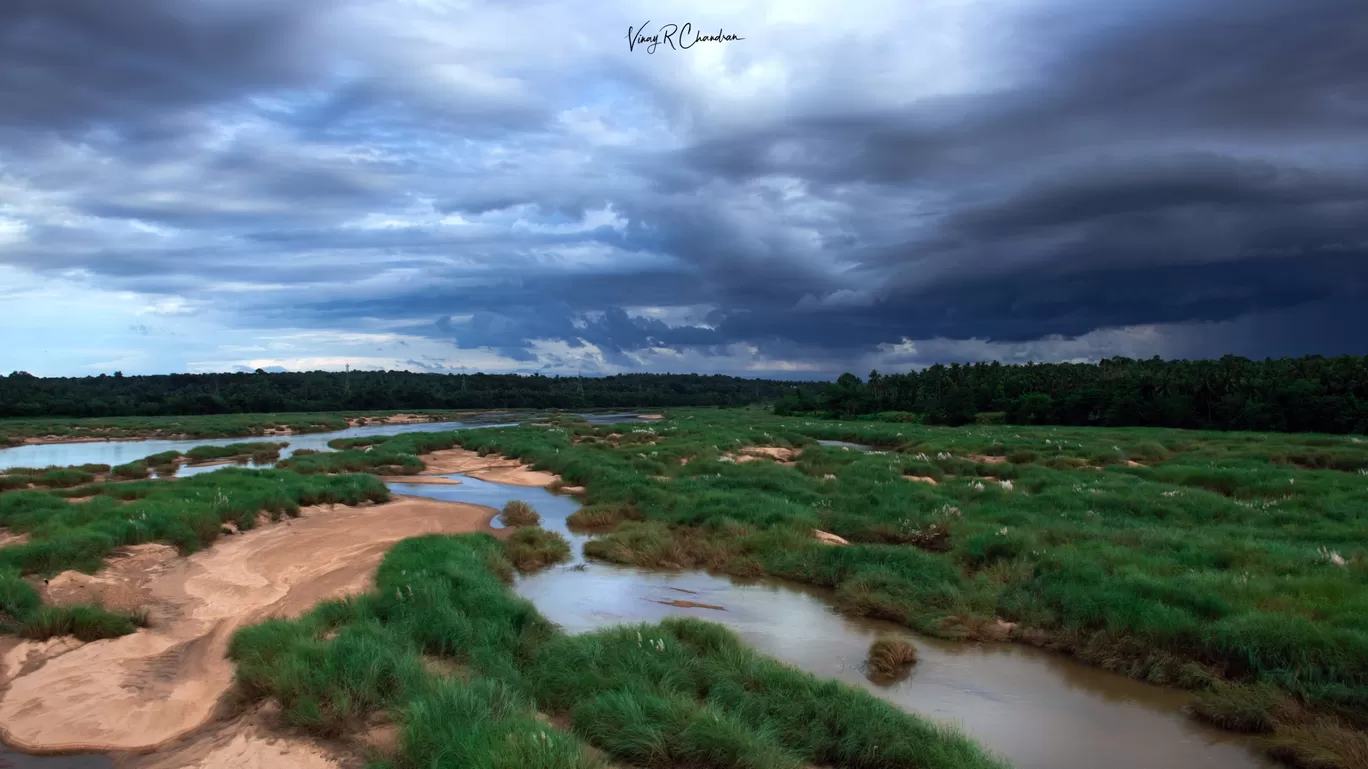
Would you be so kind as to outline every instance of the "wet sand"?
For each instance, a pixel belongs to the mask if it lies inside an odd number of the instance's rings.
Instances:
[[[291,735],[279,728],[277,707],[273,703],[257,706],[246,713],[227,721],[218,722],[183,738],[154,753],[130,758],[117,763],[118,769],[345,769],[362,763],[347,751],[312,739]]]
[[[52,602],[99,599],[112,608],[147,608],[152,626],[129,636],[84,644],[71,640],[7,642],[0,679],[0,730],[6,742],[28,752],[145,750],[155,748],[207,723],[233,680],[233,664],[224,656],[232,633],[240,626],[276,616],[296,616],[324,600],[367,589],[382,555],[400,539],[432,533],[498,532],[488,524],[497,511],[483,506],[397,496],[385,505],[304,508],[298,517],[219,539],[212,548],[182,559],[164,544],[129,548],[96,576],[64,572],[46,588]],[[255,748],[244,745],[234,761],[247,761]]]
[[[742,448],[740,453],[727,453],[727,457],[736,462],[758,461],[768,459],[785,466],[792,467],[796,466],[796,459],[802,454],[801,449],[792,449],[781,447],[753,447]]]
[[[747,447],[742,450],[743,457],[739,457],[740,461],[745,461],[751,457],[768,457],[783,462],[789,462],[795,460],[801,454],[801,450],[781,447]]]
[[[393,483],[423,484],[438,485],[460,485],[461,481],[457,479],[440,476],[410,475],[395,475],[391,476],[379,476],[380,480],[388,484]]]
[[[849,545],[850,543],[845,539],[837,535],[821,530],[813,530],[813,537],[824,544],[833,545]]]
[[[240,461],[240,457],[231,457],[211,460],[199,461],[190,461],[183,457],[176,459],[176,464],[183,464],[189,467],[209,467],[235,464]],[[250,455],[243,454],[241,458],[246,458]]]
[[[370,426],[379,425],[410,424],[436,421],[440,421],[443,417],[408,413],[398,413],[393,415],[374,417],[355,417],[348,419],[348,424],[353,427],[364,425]]]
[[[1002,464],[1008,461],[1004,456],[971,455],[966,458],[978,464]]]
[[[462,474],[481,480],[517,486],[546,487],[560,479],[555,474],[533,469],[519,460],[496,455],[480,456],[477,452],[461,448],[454,448],[425,454],[420,457],[428,467],[419,476]],[[406,476],[406,480],[395,482],[412,483],[421,482]]]
[[[101,442],[115,440],[145,440],[146,436],[127,438],[115,438],[95,436],[68,436],[46,435],[48,436],[27,437],[22,440],[24,444],[82,443],[85,442]]]

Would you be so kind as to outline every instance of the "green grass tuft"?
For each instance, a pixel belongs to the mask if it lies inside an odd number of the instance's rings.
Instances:
[[[569,544],[562,535],[533,526],[525,526],[515,531],[505,542],[509,559],[519,572],[528,573],[571,559],[571,552]]]
[[[541,519],[540,515],[525,501],[515,499],[507,502],[500,513],[500,519],[506,526],[530,526],[538,524]]]
[[[869,678],[877,683],[891,683],[905,678],[917,661],[916,648],[906,640],[895,638],[880,638],[872,643],[867,656],[866,673]]]

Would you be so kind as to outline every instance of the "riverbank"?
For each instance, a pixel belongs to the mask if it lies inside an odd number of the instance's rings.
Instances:
[[[149,628],[131,635],[85,644],[63,641],[7,641],[0,684],[0,732],[7,743],[32,752],[75,751],[137,751],[154,749],[207,723],[232,682],[234,669],[224,655],[234,629],[270,617],[292,617],[325,600],[365,591],[384,553],[396,542],[422,534],[476,532],[503,534],[488,525],[497,511],[477,506],[397,496],[385,503],[353,506],[311,506],[280,522],[260,521],[256,528],[218,540],[213,546],[184,558],[167,545],[147,544],[123,549],[93,575],[66,570],[38,588],[45,603],[56,606],[96,603],[110,610],[147,610]]]

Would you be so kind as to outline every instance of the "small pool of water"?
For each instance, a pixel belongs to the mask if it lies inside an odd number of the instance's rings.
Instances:
[[[0,769],[113,769],[114,763],[110,758],[100,755],[41,756],[35,756],[14,752],[0,745]]]
[[[872,446],[864,444],[830,440],[818,440],[817,443],[824,446],[842,448],[855,451],[868,452],[873,450]]]
[[[579,507],[577,500],[538,488],[516,487],[455,475],[461,486],[390,484],[395,493],[500,507],[512,498],[528,502],[541,514],[544,528],[561,532],[571,540],[574,561],[518,580],[514,591],[533,602],[544,615],[574,634],[618,623],[653,622],[672,616],[691,616],[727,625],[759,651],[817,675],[839,679],[907,710],[960,728],[1019,769],[1093,769],[1102,762],[1110,769],[1270,769],[1276,765],[1252,748],[1248,739],[1198,723],[1181,712],[1189,697],[1182,692],[1154,686],[1074,662],[1064,656],[1014,644],[959,643],[919,636],[894,623],[845,617],[833,610],[829,591],[781,580],[743,580],[697,572],[665,573],[582,560],[582,545],[589,537],[570,532],[564,519]],[[878,686],[864,677],[862,665],[869,646],[879,634],[906,638],[918,648],[919,660],[911,678],[890,686]],[[674,599],[719,606],[725,610],[668,606]]]

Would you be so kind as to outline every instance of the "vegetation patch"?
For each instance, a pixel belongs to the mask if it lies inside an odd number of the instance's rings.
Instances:
[[[519,572],[530,573],[571,558],[570,545],[562,535],[529,525],[518,529],[505,542],[508,558]]]
[[[870,680],[880,684],[890,684],[906,678],[910,673],[917,660],[916,648],[906,640],[895,638],[879,638],[871,644],[866,660],[866,675]]]
[[[610,503],[608,504],[584,505],[568,516],[567,522],[571,527],[588,530],[605,530],[614,528],[624,521],[631,520],[638,521],[642,519],[640,512],[630,503]]]
[[[504,559],[504,547],[488,535],[425,536],[400,542],[384,559],[374,593],[324,604],[297,620],[273,620],[238,631],[230,645],[240,685],[249,697],[277,700],[288,722],[319,735],[347,735],[381,712],[399,726],[398,751],[378,765],[397,768],[442,765],[481,767],[536,766],[594,769],[605,764],[588,749],[591,745],[617,765],[671,769],[682,766],[724,769],[794,769],[821,765],[873,769],[996,769],[1004,766],[963,737],[844,684],[815,677],[754,653],[723,627],[691,619],[619,627],[576,636],[564,634],[506,588],[493,561]],[[424,667],[424,655],[450,660],[472,671],[468,678],[432,674]],[[538,711],[568,725],[569,734],[547,727]]]
[[[529,504],[524,501],[515,499],[507,502],[500,512],[500,521],[508,526],[533,526],[540,523],[541,517]]]
[[[16,534],[28,534],[28,540],[0,548],[0,608],[4,629],[38,639],[68,633],[86,640],[131,632],[138,624],[138,618],[85,606],[44,607],[23,575],[49,576],[70,569],[93,573],[101,567],[106,557],[120,547],[150,542],[168,542],[186,555],[209,545],[225,530],[250,530],[262,513],[274,519],[297,514],[302,506],[331,503],[352,504],[389,499],[386,486],[372,475],[308,477],[281,471],[230,468],[169,483],[146,480],[90,485],[78,491],[17,490],[0,494],[0,525]],[[75,506],[65,497],[74,493],[93,494],[89,500]]]
[[[186,459],[193,463],[198,463],[230,458],[249,457],[259,463],[271,462],[279,457],[280,450],[289,444],[282,442],[248,442],[223,445],[196,446],[185,452]]]
[[[127,480],[146,479],[151,473],[145,461],[137,461],[115,466],[111,470],[112,477]]]
[[[85,605],[45,606],[34,587],[13,568],[0,569],[0,631],[35,640],[45,640],[52,637],[70,635],[86,642],[125,635],[147,625],[146,613],[132,613],[112,612],[97,606]]]

